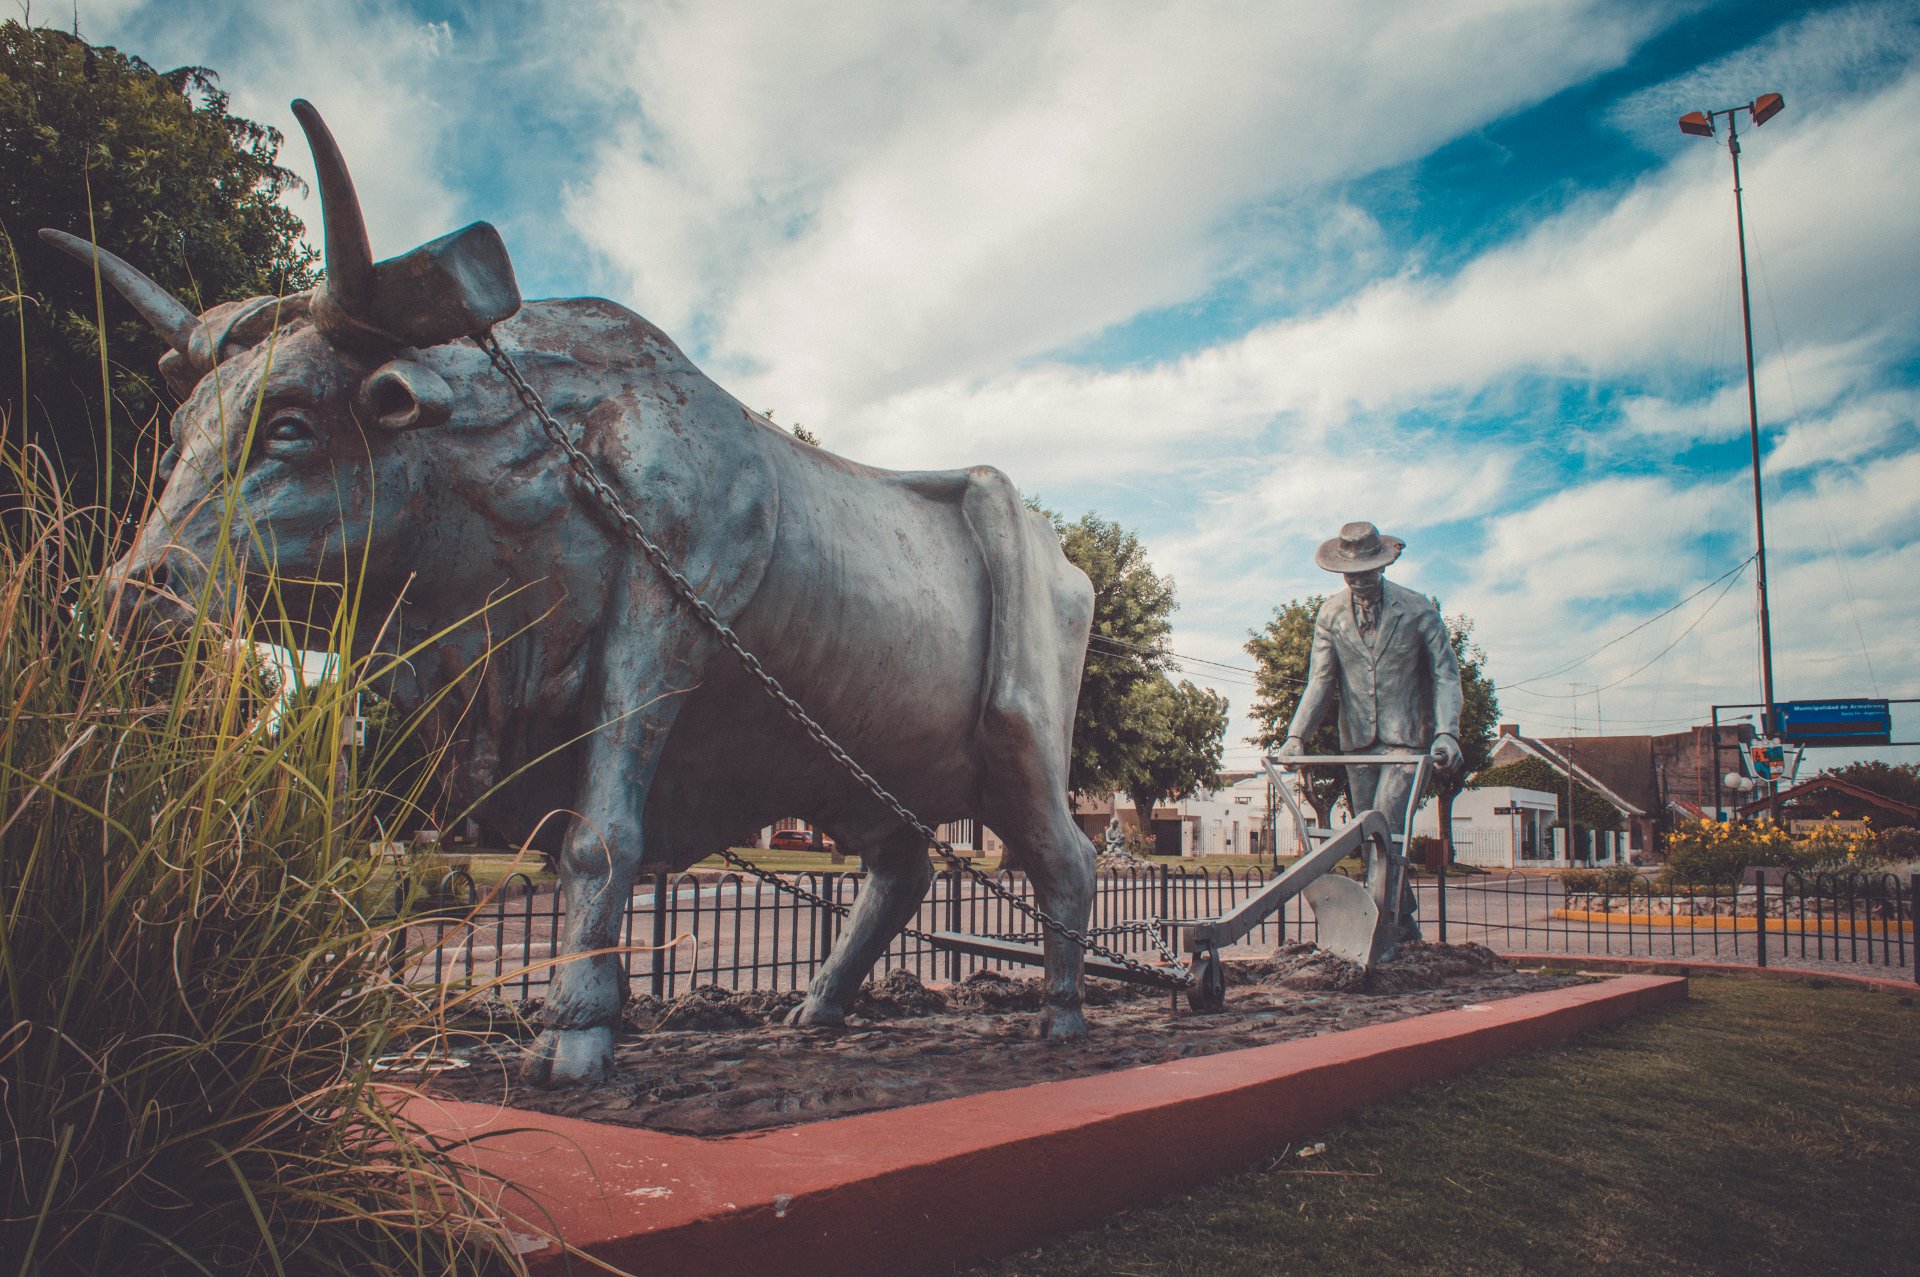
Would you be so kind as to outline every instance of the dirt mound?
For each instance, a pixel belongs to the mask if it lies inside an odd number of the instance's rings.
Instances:
[[[1485,945],[1471,943],[1452,945],[1406,942],[1398,946],[1394,955],[1376,968],[1368,988],[1373,993],[1393,993],[1439,988],[1455,982],[1509,974],[1514,968]]]
[[[616,1050],[616,1073],[603,1086],[552,1091],[528,1090],[518,1081],[526,1047],[511,1034],[455,1050],[472,1067],[435,1076],[428,1084],[436,1094],[694,1135],[722,1135],[1126,1068],[1347,1029],[1573,983],[1573,978],[1515,973],[1481,947],[1409,945],[1378,973],[1372,991],[1342,991],[1359,970],[1310,946],[1289,945],[1265,960],[1229,962],[1226,1010],[1196,1015],[1160,990],[1089,980],[1090,1032],[1084,1039],[1038,1039],[1032,1012],[1041,1004],[1041,981],[984,971],[944,990],[929,990],[909,972],[897,971],[867,985],[842,1028],[788,1027],[783,1017],[803,994],[701,987],[665,1003],[642,993],[629,1000]]]
[[[1293,942],[1281,946],[1268,964],[1248,964],[1256,967],[1265,966],[1269,969],[1255,977],[1262,983],[1298,991],[1357,993],[1366,992],[1366,974],[1360,965],[1307,943]]]
[[[937,992],[928,989],[914,973],[901,969],[890,970],[881,980],[866,982],[850,1010],[852,1014],[871,1019],[890,1019],[922,1017],[940,1013],[948,1009],[948,999]]]
[[[1304,942],[1290,942],[1277,949],[1271,958],[1229,966],[1229,982],[1261,983],[1301,991],[1386,994],[1438,989],[1457,982],[1510,974],[1513,968],[1491,950],[1480,944],[1442,945],[1409,940],[1398,945],[1394,955],[1377,965],[1370,978],[1359,965]]]
[[[800,990],[736,992],[719,985],[700,986],[667,1002],[643,993],[631,996],[622,1013],[623,1028],[636,1033],[677,1032],[709,1032],[760,1027],[784,1022],[788,1013],[805,999]],[[946,1011],[948,1001],[938,992],[927,989],[912,972],[893,969],[881,980],[867,982],[849,1010],[849,1015],[860,1020],[875,1021],[922,1017]]]
[[[1004,1012],[1039,1010],[1044,1000],[1042,981],[1036,978],[1010,978],[994,971],[982,970],[974,973],[950,989],[948,996],[949,1005],[956,1010],[978,1010]]]

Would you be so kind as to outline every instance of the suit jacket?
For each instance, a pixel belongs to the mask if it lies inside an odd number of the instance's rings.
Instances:
[[[1353,618],[1351,591],[1345,588],[1326,600],[1317,615],[1307,683],[1289,729],[1289,735],[1305,738],[1324,718],[1337,685],[1339,695],[1338,738],[1341,752],[1354,752],[1378,745],[1423,753],[1439,733],[1458,736],[1462,697],[1458,665],[1437,606],[1426,596],[1384,580],[1381,615],[1370,642],[1363,639]]]

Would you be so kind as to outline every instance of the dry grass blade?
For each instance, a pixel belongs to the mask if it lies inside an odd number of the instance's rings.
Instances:
[[[214,623],[206,613],[165,645],[128,642],[98,573],[109,553],[99,512],[69,509],[40,483],[34,461],[12,454],[4,477],[17,494],[0,533],[0,785],[0,1026],[0,1273],[523,1273],[500,1201],[501,1186],[469,1171],[460,1146],[432,1138],[406,1115],[407,1093],[375,1079],[380,1056],[445,1040],[446,990],[409,987],[393,928],[371,920],[359,903],[377,868],[363,851],[379,835],[374,813],[410,798],[338,764],[339,729],[374,662],[340,641],[333,679],[298,699],[273,731],[262,723],[273,693],[237,612]],[[421,785],[434,759],[409,773]]]

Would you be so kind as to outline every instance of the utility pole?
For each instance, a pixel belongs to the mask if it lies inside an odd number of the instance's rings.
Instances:
[[[1567,857],[1569,865],[1574,864],[1577,858],[1576,843],[1574,765],[1574,756],[1578,728],[1577,685],[1569,683],[1569,701],[1573,712],[1571,732],[1565,757],[1567,782]]]
[[[1679,118],[1681,132],[1695,136],[1714,137],[1714,119],[1725,116],[1728,147],[1732,164],[1740,273],[1756,537],[1756,583],[1760,634],[1762,689],[1764,711],[1760,734],[1770,739],[1777,731],[1765,546],[1761,462],[1747,256],[1745,246],[1740,154],[1736,120],[1738,112],[1747,112],[1756,128],[1784,110],[1784,99],[1779,93],[1762,94],[1749,104],[1708,112],[1693,111]],[[1768,816],[1774,816],[1773,799],[1777,787],[1774,780],[1768,779]]]

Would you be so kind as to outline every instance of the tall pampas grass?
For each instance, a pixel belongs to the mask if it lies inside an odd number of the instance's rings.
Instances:
[[[466,1169],[461,1148],[432,1136],[408,1117],[409,1088],[375,1067],[379,1057],[443,1040],[454,996],[408,984],[392,924],[371,915],[369,842],[377,838],[375,778],[392,770],[344,763],[340,740],[357,698],[384,673],[381,658],[340,648],[331,654],[335,677],[288,701],[268,726],[279,692],[250,640],[249,618],[203,597],[194,620],[158,641],[135,634],[100,577],[111,549],[102,512],[68,506],[45,457],[14,442],[4,448],[7,507],[0,515],[0,1234],[0,1274],[463,1273],[524,1271],[496,1202],[501,1187]]]

